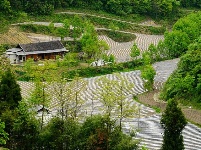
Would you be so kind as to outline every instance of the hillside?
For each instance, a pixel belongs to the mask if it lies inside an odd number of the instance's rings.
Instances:
[[[30,38],[28,38],[26,34],[22,32],[18,32],[20,31],[13,27],[11,28],[10,28],[8,32],[3,34],[0,34],[0,44],[6,44],[15,45],[21,43],[21,44],[30,43],[32,42]]]
[[[103,6],[108,6],[106,11],[121,16],[120,18],[109,16],[103,17],[100,12],[96,12],[97,14],[72,11],[60,11],[54,15],[34,17],[36,21],[14,23],[7,33],[0,35],[0,44],[4,44],[15,45],[19,43],[44,42],[48,41],[61,40],[70,51],[63,59],[58,58],[50,61],[44,60],[38,62],[28,61],[19,65],[11,66],[16,74],[21,90],[21,94],[25,103],[20,103],[21,110],[17,119],[14,115],[7,116],[6,110],[3,117],[7,121],[13,120],[5,117],[12,117],[16,120],[12,123],[16,125],[13,129],[15,133],[10,133],[11,141],[5,146],[24,147],[34,146],[32,148],[62,149],[67,148],[69,143],[74,144],[72,149],[84,149],[82,143],[80,135],[76,135],[84,128],[80,125],[89,118],[98,114],[102,115],[106,114],[113,119],[117,120],[116,124],[122,121],[122,130],[125,135],[115,132],[114,137],[120,137],[127,140],[123,145],[133,138],[133,143],[139,141],[140,148],[145,145],[149,150],[158,150],[162,147],[163,129],[160,124],[161,114],[165,108],[167,99],[174,98],[185,100],[193,98],[193,102],[200,103],[200,42],[199,13],[192,14],[177,21],[172,30],[163,35],[165,27],[155,23],[152,19],[144,22],[132,21],[125,19],[121,15],[130,14],[136,10],[130,12],[126,9],[118,11],[121,6],[110,1],[110,5],[102,3]],[[201,125],[200,116],[201,112],[193,107],[192,103],[187,103],[185,106],[180,103],[183,112],[189,121],[182,133],[184,140],[185,149],[190,150],[201,150],[201,129],[192,123]],[[87,140],[85,139],[88,146],[99,143],[93,139],[100,138],[101,144],[97,146],[98,148],[109,134],[102,134],[99,122],[94,121],[99,127],[94,129],[98,134],[93,136],[91,131]],[[142,70],[148,66],[154,69],[156,74],[150,92],[146,86],[146,79],[142,77]],[[25,6],[31,9],[26,12],[33,10],[34,13],[52,13],[54,4],[43,3],[39,0],[36,4],[40,4],[45,8],[40,7],[37,10],[30,5],[32,2]],[[173,10],[161,9],[153,11],[152,8],[143,8],[150,12],[152,17],[160,13],[162,18],[167,11],[168,15],[172,15],[179,9],[171,2],[171,6],[175,6]],[[125,108],[129,109],[128,103],[136,111],[129,115],[121,116],[117,113],[120,109],[115,106],[121,103],[117,101],[118,98],[125,104]],[[110,59],[105,56],[112,56],[115,61],[103,66],[90,66],[91,62],[101,58]],[[139,49],[139,54],[135,57],[131,57],[131,52],[136,43],[136,49]],[[108,80],[113,81],[117,80],[113,86],[115,87],[104,86],[104,82]],[[121,98],[115,96],[111,93],[120,88],[120,92]],[[116,86],[120,79],[127,81],[124,89],[123,84]],[[80,51],[84,53],[83,59],[79,58]],[[42,106],[40,110],[31,110],[35,107]],[[87,54],[93,50],[97,50],[98,53]],[[163,97],[160,100],[159,93],[162,90]],[[108,133],[109,126],[106,121],[107,128],[104,127]],[[101,93],[105,91],[109,87],[107,94]],[[79,6],[79,3],[72,1],[75,5]],[[144,12],[136,12],[139,14],[147,14]],[[87,6],[88,2],[81,2]],[[108,106],[106,99],[110,100]],[[88,122],[92,126],[86,129],[95,128]],[[69,3],[63,1],[63,5]],[[104,52],[104,46],[108,48]],[[126,138],[132,134],[135,136]],[[29,110],[34,112],[29,114]],[[95,7],[99,7],[98,3]],[[72,123],[70,127],[68,123]],[[78,144],[81,148],[77,148]],[[132,87],[128,84],[131,83]]]

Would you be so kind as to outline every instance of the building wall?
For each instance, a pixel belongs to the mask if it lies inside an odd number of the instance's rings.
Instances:
[[[49,60],[47,59],[56,59],[57,54],[58,55],[62,57],[63,57],[64,53],[65,52],[61,52],[57,53],[52,53],[38,54],[34,54],[28,55],[27,54],[26,59],[30,59],[30,58],[35,60],[33,61],[36,61],[45,59]]]
[[[9,54],[10,63],[12,64],[17,63],[18,60],[17,59],[16,54],[11,54],[10,56]]]

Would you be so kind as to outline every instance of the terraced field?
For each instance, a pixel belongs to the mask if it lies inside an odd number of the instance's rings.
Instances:
[[[98,37],[100,39],[98,40],[103,40],[109,45],[110,49],[106,52],[108,55],[112,54],[116,57],[116,61],[119,62],[125,62],[131,60],[130,54],[132,46],[133,46],[134,42],[136,42],[137,46],[140,48],[141,52],[142,52],[146,51],[151,43],[155,45],[157,45],[160,40],[163,40],[163,36],[161,35],[148,35],[136,33],[136,37],[137,37],[135,41],[126,42],[119,43],[114,41],[110,38],[106,36],[102,35]],[[28,33],[27,35],[29,39],[33,42],[43,42],[47,41],[60,40],[60,38],[46,35],[42,35],[38,34]],[[74,39],[67,37],[66,37],[66,38],[64,39],[69,41]]]
[[[161,35],[147,35],[143,34],[135,33],[136,37],[136,41],[126,42],[119,43],[114,41],[108,37],[106,36],[99,36],[99,39],[102,40],[106,41],[110,48],[107,52],[108,55],[112,54],[116,57],[116,61],[119,62],[125,62],[131,60],[130,54],[132,46],[133,46],[134,42],[135,42],[141,51],[142,52],[146,51],[148,48],[150,44],[152,44],[157,45],[159,41],[164,39],[165,38]]]
[[[140,145],[144,145],[151,150],[159,150],[161,146],[162,142],[162,136],[163,130],[160,125],[160,114],[156,114],[154,110],[141,104],[134,102],[132,96],[145,92],[143,86],[143,82],[140,76],[140,70],[130,72],[122,73],[121,72],[121,76],[125,77],[129,82],[134,83],[135,86],[131,89],[131,94],[127,94],[126,100],[134,103],[140,110],[131,118],[127,118],[123,120],[123,132],[130,133],[132,128],[138,128],[139,130],[136,137],[137,139],[141,139]],[[116,58],[117,62],[124,62],[130,60],[130,51],[133,44],[135,42],[142,52],[148,49],[149,46],[152,42],[155,46],[159,41],[164,39],[164,37],[160,35],[147,35],[143,34],[135,33],[136,37],[137,37],[135,41],[119,43],[114,41],[106,36],[99,36],[99,40],[105,40],[111,48],[107,52],[107,54],[113,54]],[[101,77],[94,77],[92,78],[86,78],[87,84],[86,90],[83,91],[80,95],[81,98],[85,100],[85,102],[82,106],[82,114],[90,116],[92,114],[102,114],[103,109],[101,109],[103,105],[98,99],[94,99],[94,95],[100,87],[96,81]],[[175,59],[162,62],[158,62],[152,65],[156,69],[156,74],[154,83],[155,89],[160,89],[171,73],[176,69],[179,59]],[[183,131],[185,149],[190,150],[201,150],[201,129],[190,123],[189,122]],[[57,114],[59,109],[59,102],[55,97],[52,85],[49,85],[46,89],[52,98],[49,109],[51,113],[46,115],[45,119],[47,121],[53,116]],[[22,82],[18,81],[22,90],[21,91],[23,97],[26,98],[30,96],[30,92],[33,90],[34,84],[30,82]],[[31,40],[36,42],[41,41],[45,41],[58,40],[58,37],[54,37],[39,35],[41,36],[30,34],[32,35],[28,35]],[[112,80],[116,78],[112,73],[105,76]],[[92,108],[92,100],[94,105]],[[59,23],[58,26],[62,26]],[[40,117],[40,114],[37,116]]]
[[[31,39],[27,37],[25,33],[17,31],[15,28],[9,28],[11,29],[7,32],[9,33],[7,33],[0,35],[0,44],[19,44],[19,43],[23,44],[27,43],[31,43]]]
[[[162,142],[162,135],[163,131],[160,125],[160,115],[155,113],[156,112],[152,109],[136,102],[134,102],[137,107],[140,108],[138,112],[133,118],[127,118],[123,120],[123,132],[129,133],[132,128],[137,128],[140,130],[137,134],[137,139],[141,139],[140,145],[145,145],[151,150],[156,150],[160,149]],[[81,93],[81,97],[85,100],[85,102],[81,109],[85,116],[87,115],[96,114],[102,113],[103,110],[101,109],[103,105],[99,100],[94,99],[94,95],[99,87],[96,81],[99,77],[94,77],[92,78],[86,78],[87,83],[87,87],[85,91]],[[197,150],[201,149],[201,129],[192,124],[189,123],[183,131],[184,140],[185,148],[188,150]],[[168,77],[173,71],[176,67],[179,60],[175,59],[161,62],[158,62],[153,65],[157,73],[155,79],[155,88],[160,88],[162,84],[166,81]],[[130,91],[134,94],[139,94],[144,92],[143,83],[142,79],[140,77],[140,70],[130,72],[122,73],[120,74],[128,80],[135,85]],[[33,87],[33,83],[27,82],[19,82],[20,86],[21,86],[22,92],[23,97],[27,97],[30,93],[29,93]],[[55,106],[58,106],[58,101],[53,98],[50,105],[51,114],[48,114],[46,117],[47,120],[57,113],[59,109]],[[115,78],[114,74],[109,74],[105,76],[111,80]],[[127,101],[133,101],[132,95],[127,95]],[[49,86],[49,93],[53,94],[51,86]],[[92,98],[94,103],[93,110],[91,106]]]

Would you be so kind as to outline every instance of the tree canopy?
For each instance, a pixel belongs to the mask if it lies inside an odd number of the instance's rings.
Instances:
[[[195,42],[189,45],[187,53],[181,57],[180,61],[178,65],[178,69],[171,75],[164,87],[161,96],[163,99],[167,100],[170,98],[181,98],[189,101],[193,101],[197,102],[201,104],[201,94],[200,96],[201,90],[201,38],[198,38]]]

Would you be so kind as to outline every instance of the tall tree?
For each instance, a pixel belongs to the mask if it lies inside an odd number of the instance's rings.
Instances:
[[[47,91],[47,88],[48,84],[52,79],[52,74],[51,70],[54,70],[56,66],[56,64],[51,64],[53,63],[49,60],[46,61],[42,63],[44,64],[40,65],[36,65],[29,61],[25,63],[25,69],[28,75],[32,76],[33,78],[34,84],[35,82],[35,87],[34,91],[33,91],[30,99],[34,108],[35,106],[40,105],[42,106],[41,127],[42,129],[44,120],[45,107],[49,106],[48,105],[50,100],[50,97]]]
[[[115,92],[114,90],[115,96],[115,110],[117,117],[118,119],[119,117],[119,121],[120,131],[122,128],[122,120],[127,117],[134,117],[134,115],[137,111],[137,106],[134,104],[132,99],[129,100],[128,98],[129,94],[131,97],[132,93],[133,95],[132,88],[134,88],[134,84],[129,82],[127,78],[126,77],[121,75],[122,74],[115,74],[115,79],[116,83],[111,86],[114,86],[115,88]]]
[[[28,106],[28,105],[25,101],[21,101],[17,109],[18,116],[15,120],[14,126],[13,129],[13,140],[12,142],[14,143],[15,149],[27,150],[28,149],[36,149],[38,139],[39,131],[39,123],[37,119],[35,117],[35,113],[33,113],[29,110],[31,110]]]
[[[109,79],[106,77],[101,77],[98,81],[99,88],[97,92],[95,93],[97,94],[96,97],[102,102],[104,107],[103,108],[105,112],[106,110],[106,114],[108,117],[115,116],[120,119],[119,120],[120,129],[121,131],[122,124],[122,120],[127,117],[133,117],[137,109],[136,105],[134,104],[132,100],[131,101],[126,98],[130,95],[132,95],[132,88],[134,88],[134,84],[130,83],[127,78],[124,77],[119,74],[114,74],[114,79]]]
[[[101,57],[105,50],[109,49],[109,47],[106,42],[102,41],[99,41],[98,38],[97,34],[94,27],[92,23],[88,22],[86,22],[85,26],[85,30],[83,35],[81,39],[81,43],[83,52],[87,55],[88,58],[93,60],[98,59]]]
[[[84,101],[82,98],[81,94],[85,88],[86,86],[86,81],[78,77],[78,74],[73,81],[68,82],[65,80],[60,76],[55,77],[53,80],[52,84],[54,92],[54,98],[59,102],[59,106],[61,110],[61,112],[62,120],[72,119],[74,120],[81,116],[81,110],[80,112],[81,107],[84,102]]]
[[[18,106],[19,101],[23,100],[22,99],[20,91],[20,87],[17,83],[13,74],[10,69],[7,69],[5,73],[3,74],[0,84],[0,99],[1,105],[0,103],[1,111],[5,109],[5,108],[14,109]]]
[[[174,99],[170,99],[168,102],[166,109],[162,115],[161,122],[161,124],[164,129],[163,142],[162,146],[162,150],[174,150],[172,149],[179,150],[184,150],[184,146],[183,141],[182,131],[187,123],[187,122],[181,110],[178,106],[178,104],[176,100]]]

